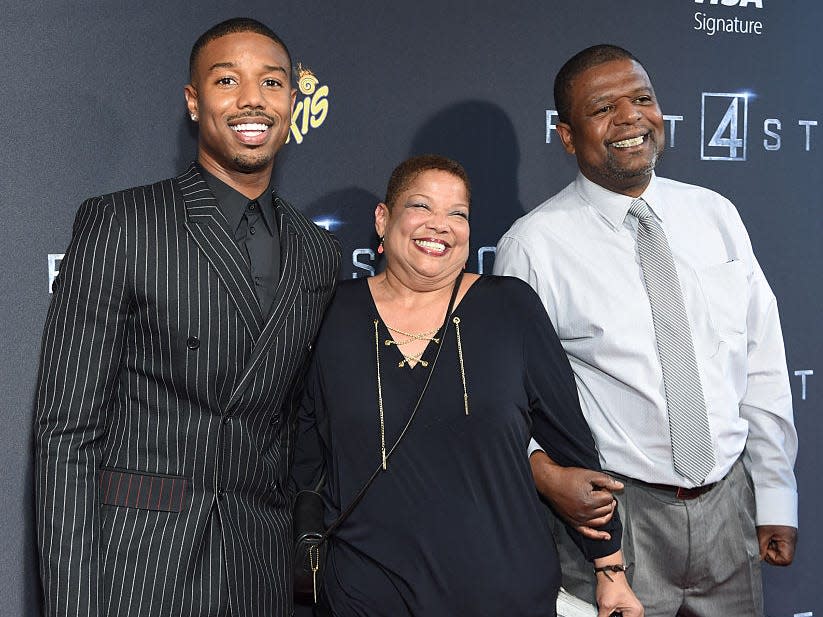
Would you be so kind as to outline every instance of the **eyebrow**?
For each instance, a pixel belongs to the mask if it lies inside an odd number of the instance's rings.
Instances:
[[[231,69],[236,68],[236,64],[232,62],[218,62],[209,67],[209,72],[213,71],[217,69]],[[288,75],[288,71],[282,66],[276,65],[264,65],[265,72],[280,72],[284,74],[284,75]]]
[[[431,197],[425,194],[419,193],[409,195],[409,200],[422,197],[424,201],[432,201]],[[468,208],[469,207],[468,203],[459,202],[451,205],[454,207],[464,207]]]
[[[640,94],[653,94],[653,89],[649,87],[646,86],[636,89],[630,93],[617,96],[612,93],[608,93],[604,95],[590,100],[588,104],[594,105],[598,104],[604,101],[610,100],[614,98],[621,98],[627,96],[636,96]]]

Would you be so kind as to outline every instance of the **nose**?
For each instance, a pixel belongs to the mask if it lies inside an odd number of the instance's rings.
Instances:
[[[261,86],[253,81],[246,81],[240,85],[237,102],[238,108],[250,108],[261,109],[265,107],[265,99],[262,94]]]
[[[615,124],[632,124],[638,121],[642,116],[640,111],[633,101],[627,98],[619,100],[616,104],[616,110],[614,116]]]
[[[428,227],[434,231],[442,233],[448,231],[449,227],[448,221],[448,217],[446,213],[432,213],[428,221]]]

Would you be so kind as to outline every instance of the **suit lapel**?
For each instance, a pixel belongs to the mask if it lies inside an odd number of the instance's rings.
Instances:
[[[272,341],[286,323],[286,316],[296,301],[302,279],[301,237],[294,223],[288,206],[277,196],[272,196],[275,205],[280,233],[281,257],[281,271],[278,285],[269,315],[264,327],[254,347],[252,354],[234,391],[226,407],[231,408],[240,398],[243,392],[253,379],[253,374],[267,353]]]
[[[263,316],[254,289],[249,268],[236,242],[225,217],[210,189],[197,170],[193,163],[188,170],[177,178],[186,209],[186,217],[185,226],[201,250],[214,268],[237,308],[251,336],[256,340],[260,335]]]

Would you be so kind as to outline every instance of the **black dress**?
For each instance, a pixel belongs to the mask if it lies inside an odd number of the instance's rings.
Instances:
[[[339,617],[359,616],[552,617],[561,576],[543,505],[536,494],[526,451],[532,434],[558,463],[600,469],[594,442],[580,409],[569,363],[539,299],[529,286],[515,278],[486,276],[476,281],[452,314],[458,316],[470,414],[465,415],[456,328],[451,323],[427,392],[408,432],[359,505],[330,541],[323,593],[332,613]],[[327,525],[347,506],[381,461],[376,356],[380,355],[386,445],[390,448],[405,424],[432,366],[397,367],[402,356],[396,346],[384,344],[391,337],[379,316],[365,278],[340,284],[318,338],[301,413],[295,472],[299,484],[308,485],[320,466],[325,464]],[[611,523],[612,542],[576,540],[589,557],[609,555],[619,548],[620,522]],[[422,357],[430,362],[437,350],[432,341]],[[377,346],[373,321],[378,320]]]

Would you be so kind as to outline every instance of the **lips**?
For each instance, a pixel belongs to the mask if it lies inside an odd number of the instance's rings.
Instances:
[[[240,142],[246,145],[259,145],[263,143],[267,140],[269,134],[269,130],[274,123],[270,118],[259,115],[254,116],[245,116],[230,118],[228,122],[230,128],[235,134]]]
[[[417,239],[413,240],[414,244],[422,251],[430,255],[439,256],[445,254],[450,247],[450,245],[442,240],[427,238],[425,239]]]

